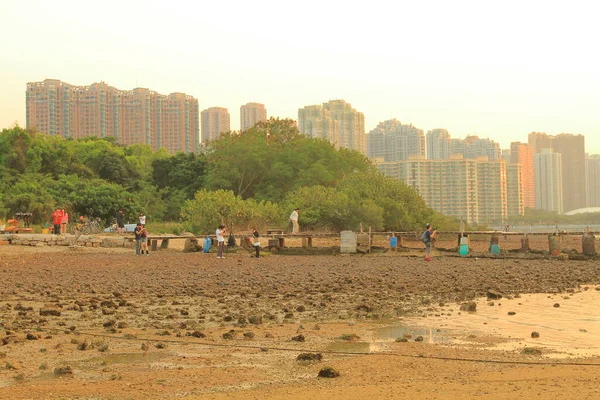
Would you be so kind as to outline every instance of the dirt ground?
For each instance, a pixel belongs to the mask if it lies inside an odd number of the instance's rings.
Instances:
[[[449,399],[479,398],[600,399],[600,357],[551,359],[542,345],[529,348],[532,355],[494,345],[517,339],[453,331],[454,340],[430,343],[409,332],[398,338],[381,335],[382,329],[414,320],[454,318],[469,314],[460,307],[492,290],[512,300],[531,292],[570,296],[585,290],[600,290],[600,261],[459,258],[439,251],[431,262],[424,262],[422,250],[366,255],[304,256],[268,255],[257,260],[242,250],[218,260],[214,254],[182,253],[176,243],[172,249],[137,257],[126,249],[0,246],[0,399],[391,399],[400,398]],[[341,374],[332,379],[318,377],[319,372],[329,366]],[[301,353],[320,354],[321,360],[297,361]],[[504,248],[520,248],[520,242],[506,238]],[[473,249],[484,251],[489,243],[473,241]],[[451,247],[454,237],[439,241]],[[534,242],[544,248],[544,238]],[[550,305],[544,313],[556,310]]]

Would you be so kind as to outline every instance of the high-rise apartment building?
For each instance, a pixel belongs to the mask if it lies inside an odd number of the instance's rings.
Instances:
[[[366,150],[366,143],[364,123],[364,114],[355,110],[351,105],[343,100],[332,100],[320,106],[308,106],[298,110],[298,124],[300,133],[313,137],[321,138],[329,141],[337,147],[352,149],[365,154]]]
[[[119,90],[102,82],[86,86],[75,86],[56,80],[48,79],[41,82],[32,82],[27,84],[26,99],[26,119],[27,127],[49,134],[72,138],[94,137],[114,137],[119,144],[148,144],[155,150],[165,148],[169,153],[184,152],[196,152],[199,134],[198,101],[191,96],[181,93],[162,95],[148,89]]]
[[[562,166],[562,178],[563,208],[565,212],[586,207],[586,192],[585,171],[586,167],[585,156],[585,139],[583,135],[564,134],[554,135],[547,135],[546,133],[534,132],[529,134],[529,143],[533,148],[534,153],[538,153],[545,149],[552,149],[553,152],[561,154]]]
[[[590,157],[586,159],[586,179],[587,191],[586,189],[587,198],[586,207],[600,207],[600,155],[596,155]]]
[[[240,106],[240,127],[241,133],[251,128],[259,122],[267,120],[267,113],[266,109],[264,105],[259,103],[251,103],[253,102]]]
[[[488,157],[489,161],[493,161],[501,159],[501,152],[499,144],[490,139],[485,138],[483,139],[475,135],[465,137],[465,139],[451,139],[450,144],[450,154],[462,154],[465,159],[473,159],[479,157]]]
[[[563,204],[562,167],[561,154],[553,152],[552,149],[542,149],[541,152],[534,154],[534,168],[535,190],[535,208],[563,213]]]
[[[299,132],[308,136],[325,140],[333,144],[337,148],[339,148],[339,135],[338,124],[331,116],[328,110],[319,105],[311,105],[298,110],[298,120]]]
[[[501,157],[508,165],[511,161],[511,150],[509,149],[502,149],[501,152]]]
[[[433,159],[442,160],[449,159],[451,152],[451,139],[449,134],[446,129],[434,129],[427,132],[426,138],[427,158],[433,160]]]
[[[393,161],[406,160],[411,156],[416,156],[425,155],[426,147],[425,137],[423,131],[411,125],[404,125],[395,119],[382,122],[367,135],[367,156],[374,159],[383,157],[383,161]]]
[[[585,139],[583,135],[564,134],[554,135],[553,144],[553,150],[557,153],[561,153],[562,165],[562,182],[563,202],[564,212],[586,207],[586,184],[585,173],[586,169],[585,154]]]
[[[507,182],[507,173],[506,164],[503,160],[489,161],[486,156],[475,159],[464,159],[462,155],[451,155],[449,160],[429,160],[422,156],[411,156],[408,160],[377,163],[377,167],[386,174],[402,181],[413,188],[417,189],[427,204],[438,212],[464,219],[472,224],[499,222],[505,221],[508,215]]]
[[[507,211],[508,217],[515,216],[524,215],[524,201],[523,188],[524,186],[522,181],[523,177],[522,170],[522,165],[507,163],[506,165],[507,187]]]
[[[534,168],[534,154],[532,146],[526,143],[512,142],[510,152],[510,164],[517,164],[521,165],[522,183],[522,188],[523,204],[525,208],[535,208],[535,191]]]
[[[218,107],[212,107],[201,111],[201,130],[202,144],[205,145],[210,141],[218,139],[221,133],[228,132],[230,131],[230,114],[226,108]]]
[[[544,149],[549,149],[553,148],[553,136],[547,134],[542,132],[533,132],[528,135],[528,143],[532,148],[533,153],[540,153]]]

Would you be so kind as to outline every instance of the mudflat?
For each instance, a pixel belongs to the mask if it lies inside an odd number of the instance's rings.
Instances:
[[[460,258],[438,253],[431,262],[425,262],[420,252],[325,256],[296,256],[268,255],[257,260],[242,250],[221,260],[210,254],[164,250],[140,257],[125,249],[5,246],[0,246],[0,338],[0,399],[362,399],[407,398],[442,399],[487,398],[600,399],[600,345],[590,335],[597,334],[598,309],[591,306],[600,290],[600,263],[596,261]],[[317,377],[327,367],[339,373],[337,378]],[[577,314],[576,323],[561,324],[570,314]],[[517,320],[520,330],[508,329]]]

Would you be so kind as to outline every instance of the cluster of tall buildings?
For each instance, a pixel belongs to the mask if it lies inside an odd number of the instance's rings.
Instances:
[[[512,142],[510,149],[501,150],[499,144],[489,139],[482,139],[476,136],[468,136],[464,139],[452,139],[445,129],[433,129],[424,136],[423,131],[408,125],[398,128],[399,123],[394,120],[382,123],[367,136],[368,156],[372,158],[381,171],[404,182],[418,190],[429,206],[442,213],[462,218],[473,224],[478,224],[505,221],[512,216],[523,215],[525,208],[543,209],[560,213],[588,207],[600,207],[600,158],[591,158],[586,155],[584,135],[561,134],[553,136],[537,132],[529,134],[528,143]],[[426,150],[420,145],[424,140]]]
[[[371,158],[381,171],[406,183],[418,191],[430,207],[445,214],[462,218],[473,224],[505,221],[512,216],[523,215],[525,208],[545,209],[561,213],[586,207],[600,207],[600,156],[587,157],[584,136],[568,134],[553,135],[537,132],[529,134],[527,143],[513,142],[509,149],[503,149],[493,140],[472,135],[463,139],[452,138],[446,129],[434,129],[426,132],[410,124],[403,124],[395,118],[381,122],[370,132],[365,132],[364,115],[342,99],[306,106],[298,110],[298,126],[300,133],[330,142],[336,147],[356,150]],[[48,134],[76,138],[89,136],[114,137],[121,144],[141,143],[150,145],[154,149],[165,148],[170,152],[195,152],[230,129],[230,114],[226,108],[212,107],[199,112],[198,99],[182,93],[163,95],[141,88],[125,91],[116,89],[102,82],[86,86],[73,86],[60,81],[48,79],[42,82],[28,83],[26,96],[27,126]],[[248,103],[240,107],[240,133],[268,118],[265,105],[258,103]]]
[[[103,137],[114,137],[119,143],[127,145],[141,143],[149,145],[154,149],[165,148],[170,152],[197,152],[199,125],[198,101],[191,96],[181,93],[162,95],[148,89],[119,90],[103,82],[85,86],[75,86],[56,80],[48,79],[42,82],[27,83],[26,96],[26,123],[28,128],[34,128],[41,132],[76,139],[90,136]]]
[[[181,93],[163,95],[145,88],[138,88],[131,90],[119,90],[103,82],[97,83],[87,86],[77,86],[52,79],[47,79],[41,82],[32,82],[27,84],[26,97],[26,126],[51,135],[59,135],[67,138],[100,137],[114,137],[117,142],[124,145],[139,144],[146,144],[157,150],[164,147],[169,153],[184,152],[197,152],[201,146],[212,140],[217,139],[221,133],[230,131],[230,117],[227,109],[219,107],[212,107],[200,112],[197,98]],[[258,103],[249,103],[241,107],[241,131],[247,130],[258,122],[267,119],[265,106]]]

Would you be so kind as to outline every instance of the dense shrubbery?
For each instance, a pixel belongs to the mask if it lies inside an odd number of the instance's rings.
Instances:
[[[419,230],[425,222],[431,222],[442,228],[456,227],[456,221],[439,214],[428,208],[416,192],[402,183],[383,176],[359,153],[347,150],[337,150],[327,142],[300,135],[293,120],[270,119],[241,134],[232,132],[211,143],[205,154],[183,154],[169,155],[163,150],[154,153],[148,146],[136,145],[126,147],[115,144],[112,140],[92,138],[73,140],[27,131],[17,127],[1,131],[0,140],[0,220],[21,210],[34,213],[34,222],[42,223],[48,220],[53,209],[64,206],[74,215],[90,215],[111,222],[116,210],[122,207],[132,223],[140,211],[145,211],[151,221],[182,221],[185,229],[198,233],[212,232],[219,223],[224,223],[238,231],[254,226],[262,230],[268,225],[286,226],[290,212],[296,207],[301,207],[301,224],[304,229],[323,229],[332,230],[355,229],[360,225],[378,230]]]

